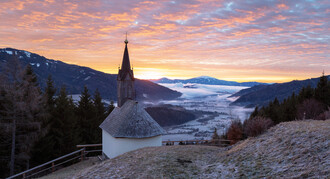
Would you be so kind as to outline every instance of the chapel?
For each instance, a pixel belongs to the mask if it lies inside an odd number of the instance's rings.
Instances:
[[[131,68],[127,44],[128,44],[127,37],[125,41],[125,48],[121,67],[118,72],[117,79],[117,106],[102,123],[100,127],[102,130],[102,149],[103,155],[107,158],[113,158],[124,153],[144,147],[157,146],[162,146],[162,134],[165,134],[164,129],[148,114],[140,103],[136,99],[136,94],[134,85],[135,77],[134,79],[133,69]]]

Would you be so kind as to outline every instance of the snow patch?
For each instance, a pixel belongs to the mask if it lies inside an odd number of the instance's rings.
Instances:
[[[41,65],[38,63],[35,65],[38,67]]]
[[[21,59],[25,58],[23,56],[19,56],[20,60]]]
[[[30,65],[34,66],[36,64],[34,63],[30,63]]]
[[[50,65],[46,62],[45,64],[48,66]]]
[[[84,79],[85,81],[91,78],[91,76],[89,76]]]
[[[14,54],[13,53],[12,51],[6,50],[6,53],[10,55]]]
[[[31,57],[31,53],[26,51],[24,51],[25,55],[29,58]]]
[[[73,95],[68,95],[68,97],[71,97],[73,101],[73,102],[77,104],[79,102],[80,98],[81,95],[79,94],[71,94]]]
[[[200,76],[195,78],[196,79],[209,79],[207,80],[211,79],[215,79],[217,78],[206,76]]]

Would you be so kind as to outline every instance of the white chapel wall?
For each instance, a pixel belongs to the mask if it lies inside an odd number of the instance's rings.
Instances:
[[[115,138],[110,135],[106,131],[102,130],[102,145],[103,151],[109,158],[113,158],[126,152],[127,152],[141,148],[146,147],[157,146],[161,146],[162,144],[162,137],[161,135],[153,137],[140,139],[126,138]]]

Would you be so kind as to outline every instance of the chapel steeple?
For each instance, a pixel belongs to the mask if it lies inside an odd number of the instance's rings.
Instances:
[[[117,91],[118,103],[118,107],[120,107],[125,103],[127,99],[131,99],[133,100],[135,99],[135,95],[134,80],[135,82],[133,71],[131,68],[129,57],[128,49],[127,46],[128,42],[127,37],[127,33],[126,33],[125,48],[122,62],[121,69],[120,68],[117,77]]]

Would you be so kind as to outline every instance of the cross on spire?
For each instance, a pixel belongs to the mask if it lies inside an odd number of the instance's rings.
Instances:
[[[125,42],[126,45],[128,43],[127,36],[127,31],[126,34],[126,38],[124,42]]]

